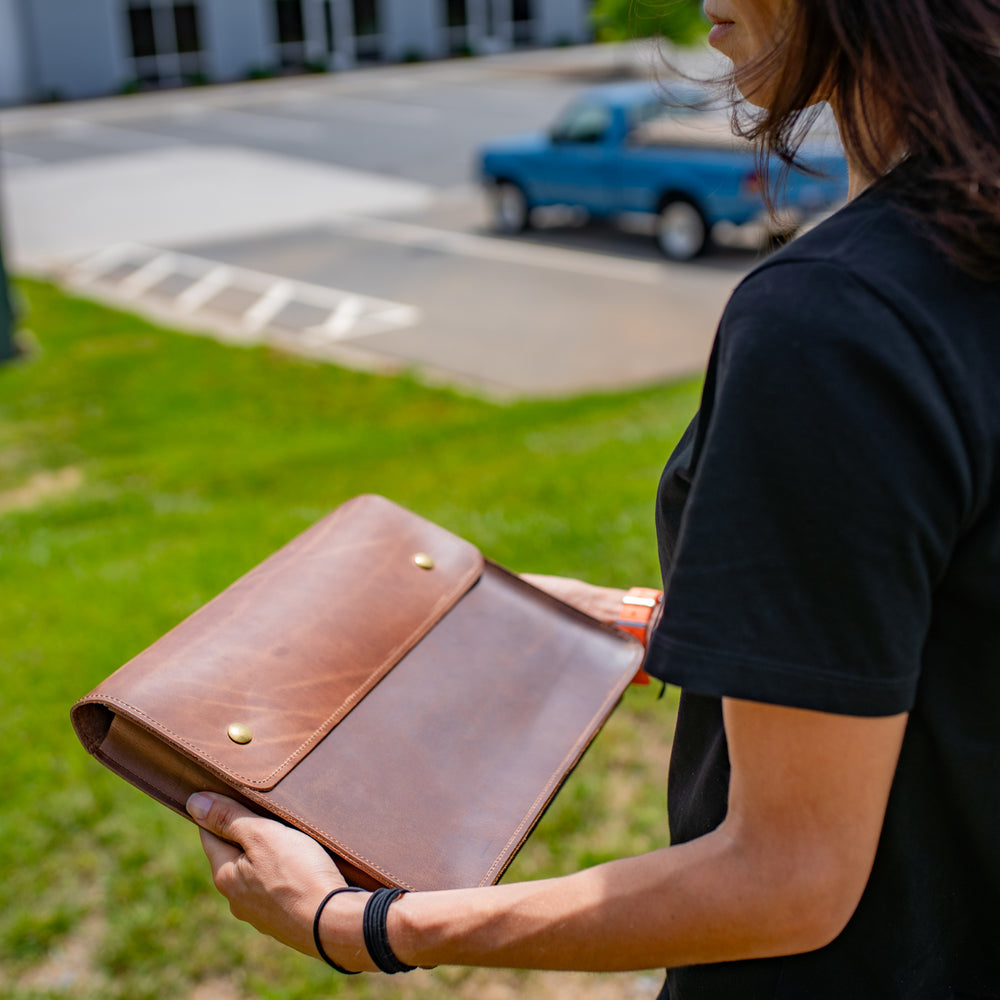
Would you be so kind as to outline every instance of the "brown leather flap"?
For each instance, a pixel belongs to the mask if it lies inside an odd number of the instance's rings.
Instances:
[[[485,561],[473,545],[379,496],[363,496],[349,501],[284,547],[111,676],[74,708],[74,724],[88,750],[99,743],[119,712],[217,773],[252,789],[269,790],[307,754],[480,577]],[[234,722],[248,727],[252,740],[236,744],[227,733]]]

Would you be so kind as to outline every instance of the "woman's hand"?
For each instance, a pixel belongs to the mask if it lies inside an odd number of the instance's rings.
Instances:
[[[232,914],[266,934],[307,955],[318,957],[311,928],[318,904],[329,891],[347,884],[328,853],[307,834],[256,814],[231,799],[213,793],[199,792],[189,798],[186,809],[200,826],[202,844],[211,865],[215,886],[229,900]],[[356,956],[329,945],[329,938],[324,934],[324,947],[335,961],[343,960],[345,967],[357,969]],[[332,911],[334,903],[359,909],[365,896],[352,893],[338,895],[327,909]],[[334,917],[324,912],[324,927]],[[355,923],[361,927],[360,913]]]
[[[603,622],[614,624],[618,619],[622,601],[627,591],[620,589],[593,585],[577,579],[537,574],[521,574],[521,578],[533,586]]]

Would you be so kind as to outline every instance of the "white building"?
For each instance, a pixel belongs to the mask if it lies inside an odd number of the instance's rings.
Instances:
[[[341,69],[368,62],[413,60],[498,51],[524,46],[547,46],[587,41],[590,37],[589,11],[592,0],[0,0],[0,105],[107,95],[144,87],[173,86],[197,82],[222,82],[304,68]]]

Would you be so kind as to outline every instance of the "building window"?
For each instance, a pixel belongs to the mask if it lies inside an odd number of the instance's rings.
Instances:
[[[127,24],[135,79],[146,86],[173,86],[203,80],[202,47],[198,6],[193,0],[178,3],[173,0],[131,0],[127,5]]]
[[[354,23],[355,45],[355,56],[360,61],[380,61],[382,57],[382,26],[378,0],[352,0],[352,10]]]
[[[306,62],[306,41],[305,24],[301,0],[274,0],[274,5],[277,46],[280,64],[286,67],[300,67]]]
[[[332,54],[336,51],[336,40],[333,4],[332,0],[323,0],[323,13],[325,37],[326,49],[327,53]]]
[[[153,12],[149,6],[131,7],[128,12],[132,46],[133,58],[140,59],[155,57],[157,51],[156,47]]]
[[[469,31],[467,0],[442,0],[445,29],[445,39],[448,52],[453,55],[471,54]]]
[[[377,0],[353,0],[353,10],[356,36],[374,35],[380,33],[380,21]]]
[[[525,45],[532,44],[535,39],[534,8],[533,0],[512,0],[512,7],[511,14],[514,45]]]
[[[178,53],[184,54],[197,53],[201,51],[200,37],[198,27],[198,18],[196,5],[190,1],[186,3],[175,3],[173,11]]]

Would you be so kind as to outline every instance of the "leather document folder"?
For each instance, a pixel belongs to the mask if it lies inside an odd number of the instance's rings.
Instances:
[[[184,816],[187,796],[200,789],[220,791],[310,834],[335,856],[350,880],[369,889],[381,884],[419,891],[496,883],[621,696],[642,661],[642,646],[633,638],[554,599],[482,556],[474,545],[380,496],[351,499],[267,559],[102,682],[72,708],[72,722],[84,747],[109,769]]]

